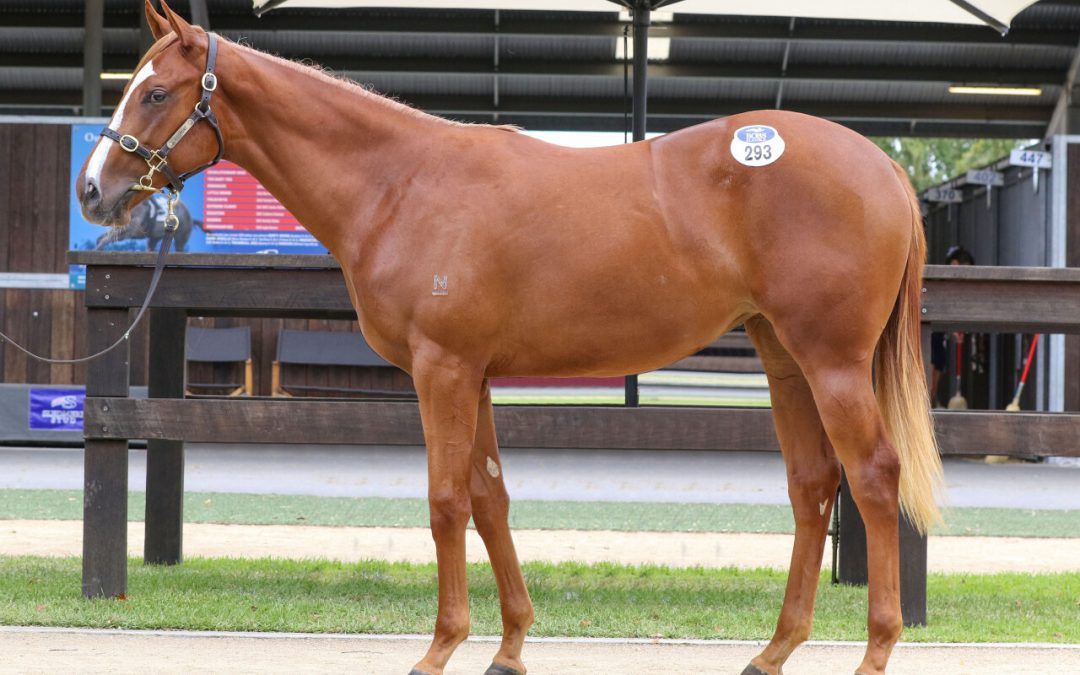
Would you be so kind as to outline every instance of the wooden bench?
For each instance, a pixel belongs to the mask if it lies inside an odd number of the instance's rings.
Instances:
[[[246,326],[230,328],[206,328],[186,326],[186,358],[189,363],[203,363],[215,365],[240,364],[243,382],[211,382],[199,383],[188,380],[185,384],[185,391],[188,395],[217,390],[228,389],[228,396],[253,395],[253,365],[251,355],[251,329]]]
[[[423,444],[417,403],[385,400],[345,401],[310,399],[184,398],[184,328],[187,315],[355,318],[337,263],[327,256],[272,256],[172,254],[150,313],[149,400],[128,399],[129,353],[124,347],[89,365],[87,379],[83,587],[84,596],[115,596],[126,592],[127,439],[148,439],[145,560],[149,563],[179,563],[182,557],[183,442],[258,443]],[[778,452],[770,410],[675,407],[567,406],[496,406],[499,442],[503,447],[750,451]],[[925,279],[923,341],[928,344],[931,328],[1007,332],[1080,332],[1080,270],[1031,268],[929,267]],[[1079,455],[1080,415],[1065,414],[935,411],[937,431],[944,455]],[[77,252],[68,255],[72,263],[87,264],[88,349],[106,347],[127,329],[131,309],[142,302],[153,264],[153,254]],[[902,601],[906,624],[926,623],[926,540],[902,526]],[[848,497],[841,501],[841,578],[853,582],[865,577],[865,546],[858,546],[861,523]]]

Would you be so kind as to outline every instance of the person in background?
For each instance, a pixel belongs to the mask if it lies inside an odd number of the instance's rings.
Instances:
[[[931,396],[933,407],[941,407],[939,396],[940,383],[942,375],[947,368],[948,356],[948,347],[949,341],[946,333],[933,333],[931,337],[931,355],[932,371]],[[949,248],[946,254],[946,265],[975,265],[975,260],[971,253],[958,244]],[[964,332],[955,332],[954,336],[959,342],[964,339]],[[958,369],[961,364],[957,364]]]

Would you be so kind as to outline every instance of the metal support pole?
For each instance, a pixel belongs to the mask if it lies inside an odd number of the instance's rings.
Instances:
[[[634,47],[633,64],[633,114],[632,141],[644,140],[646,132],[647,94],[648,40],[651,12],[648,2],[641,2],[633,11],[633,43]]]
[[[84,29],[83,93],[83,117],[99,117],[102,113],[102,95],[101,76],[103,61],[103,36],[104,0],[85,0]]]
[[[651,15],[649,0],[640,0],[632,11],[633,17],[633,79],[632,138],[634,142],[644,140],[646,135],[648,42],[648,37]],[[625,406],[637,406],[639,402],[638,387],[638,379],[636,375],[625,377]]]

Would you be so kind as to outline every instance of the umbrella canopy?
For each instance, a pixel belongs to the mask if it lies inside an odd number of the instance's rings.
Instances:
[[[933,22],[975,24],[986,23],[1004,31],[1015,16],[1035,0],[906,0],[902,2],[868,2],[864,0],[747,0],[653,0],[652,7],[683,13],[762,16],[774,16],[863,20]],[[604,0],[253,0],[256,14],[277,7],[339,8],[386,7],[404,8],[562,11],[612,11],[618,5],[632,5],[634,1]]]

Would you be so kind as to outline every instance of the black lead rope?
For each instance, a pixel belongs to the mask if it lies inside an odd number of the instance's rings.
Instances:
[[[163,272],[167,255],[171,246],[176,229],[175,227],[166,227],[165,235],[161,242],[152,277],[144,300],[133,322],[120,338],[104,349],[88,356],[74,359],[59,359],[44,357],[34,353],[17,343],[10,337],[0,331],[0,336],[18,350],[30,357],[41,362],[56,364],[76,364],[88,362],[112,351],[129,339],[131,334],[139,324],[148,307],[157,287]]]
[[[87,362],[110,352],[128,340],[131,334],[140,322],[150,304],[164,270],[166,259],[179,223],[173,208],[187,179],[217,164],[222,158],[224,150],[223,137],[216,117],[211,110],[210,101],[218,83],[215,72],[217,49],[216,35],[208,33],[208,48],[206,66],[200,82],[201,88],[200,98],[191,114],[158,150],[150,150],[132,135],[122,135],[107,126],[99,134],[116,142],[123,150],[136,154],[145,160],[150,170],[131,188],[143,191],[158,192],[167,188],[153,188],[154,173],[160,172],[165,175],[170,192],[167,215],[165,221],[165,235],[161,242],[152,277],[144,300],[133,322],[120,338],[108,347],[91,355],[75,359],[54,359],[41,356],[30,351],[2,332],[0,337],[28,356],[39,361],[56,364],[75,364]],[[168,163],[168,155],[179,142],[200,120],[206,120],[214,131],[218,145],[218,150],[213,160],[178,176]]]

